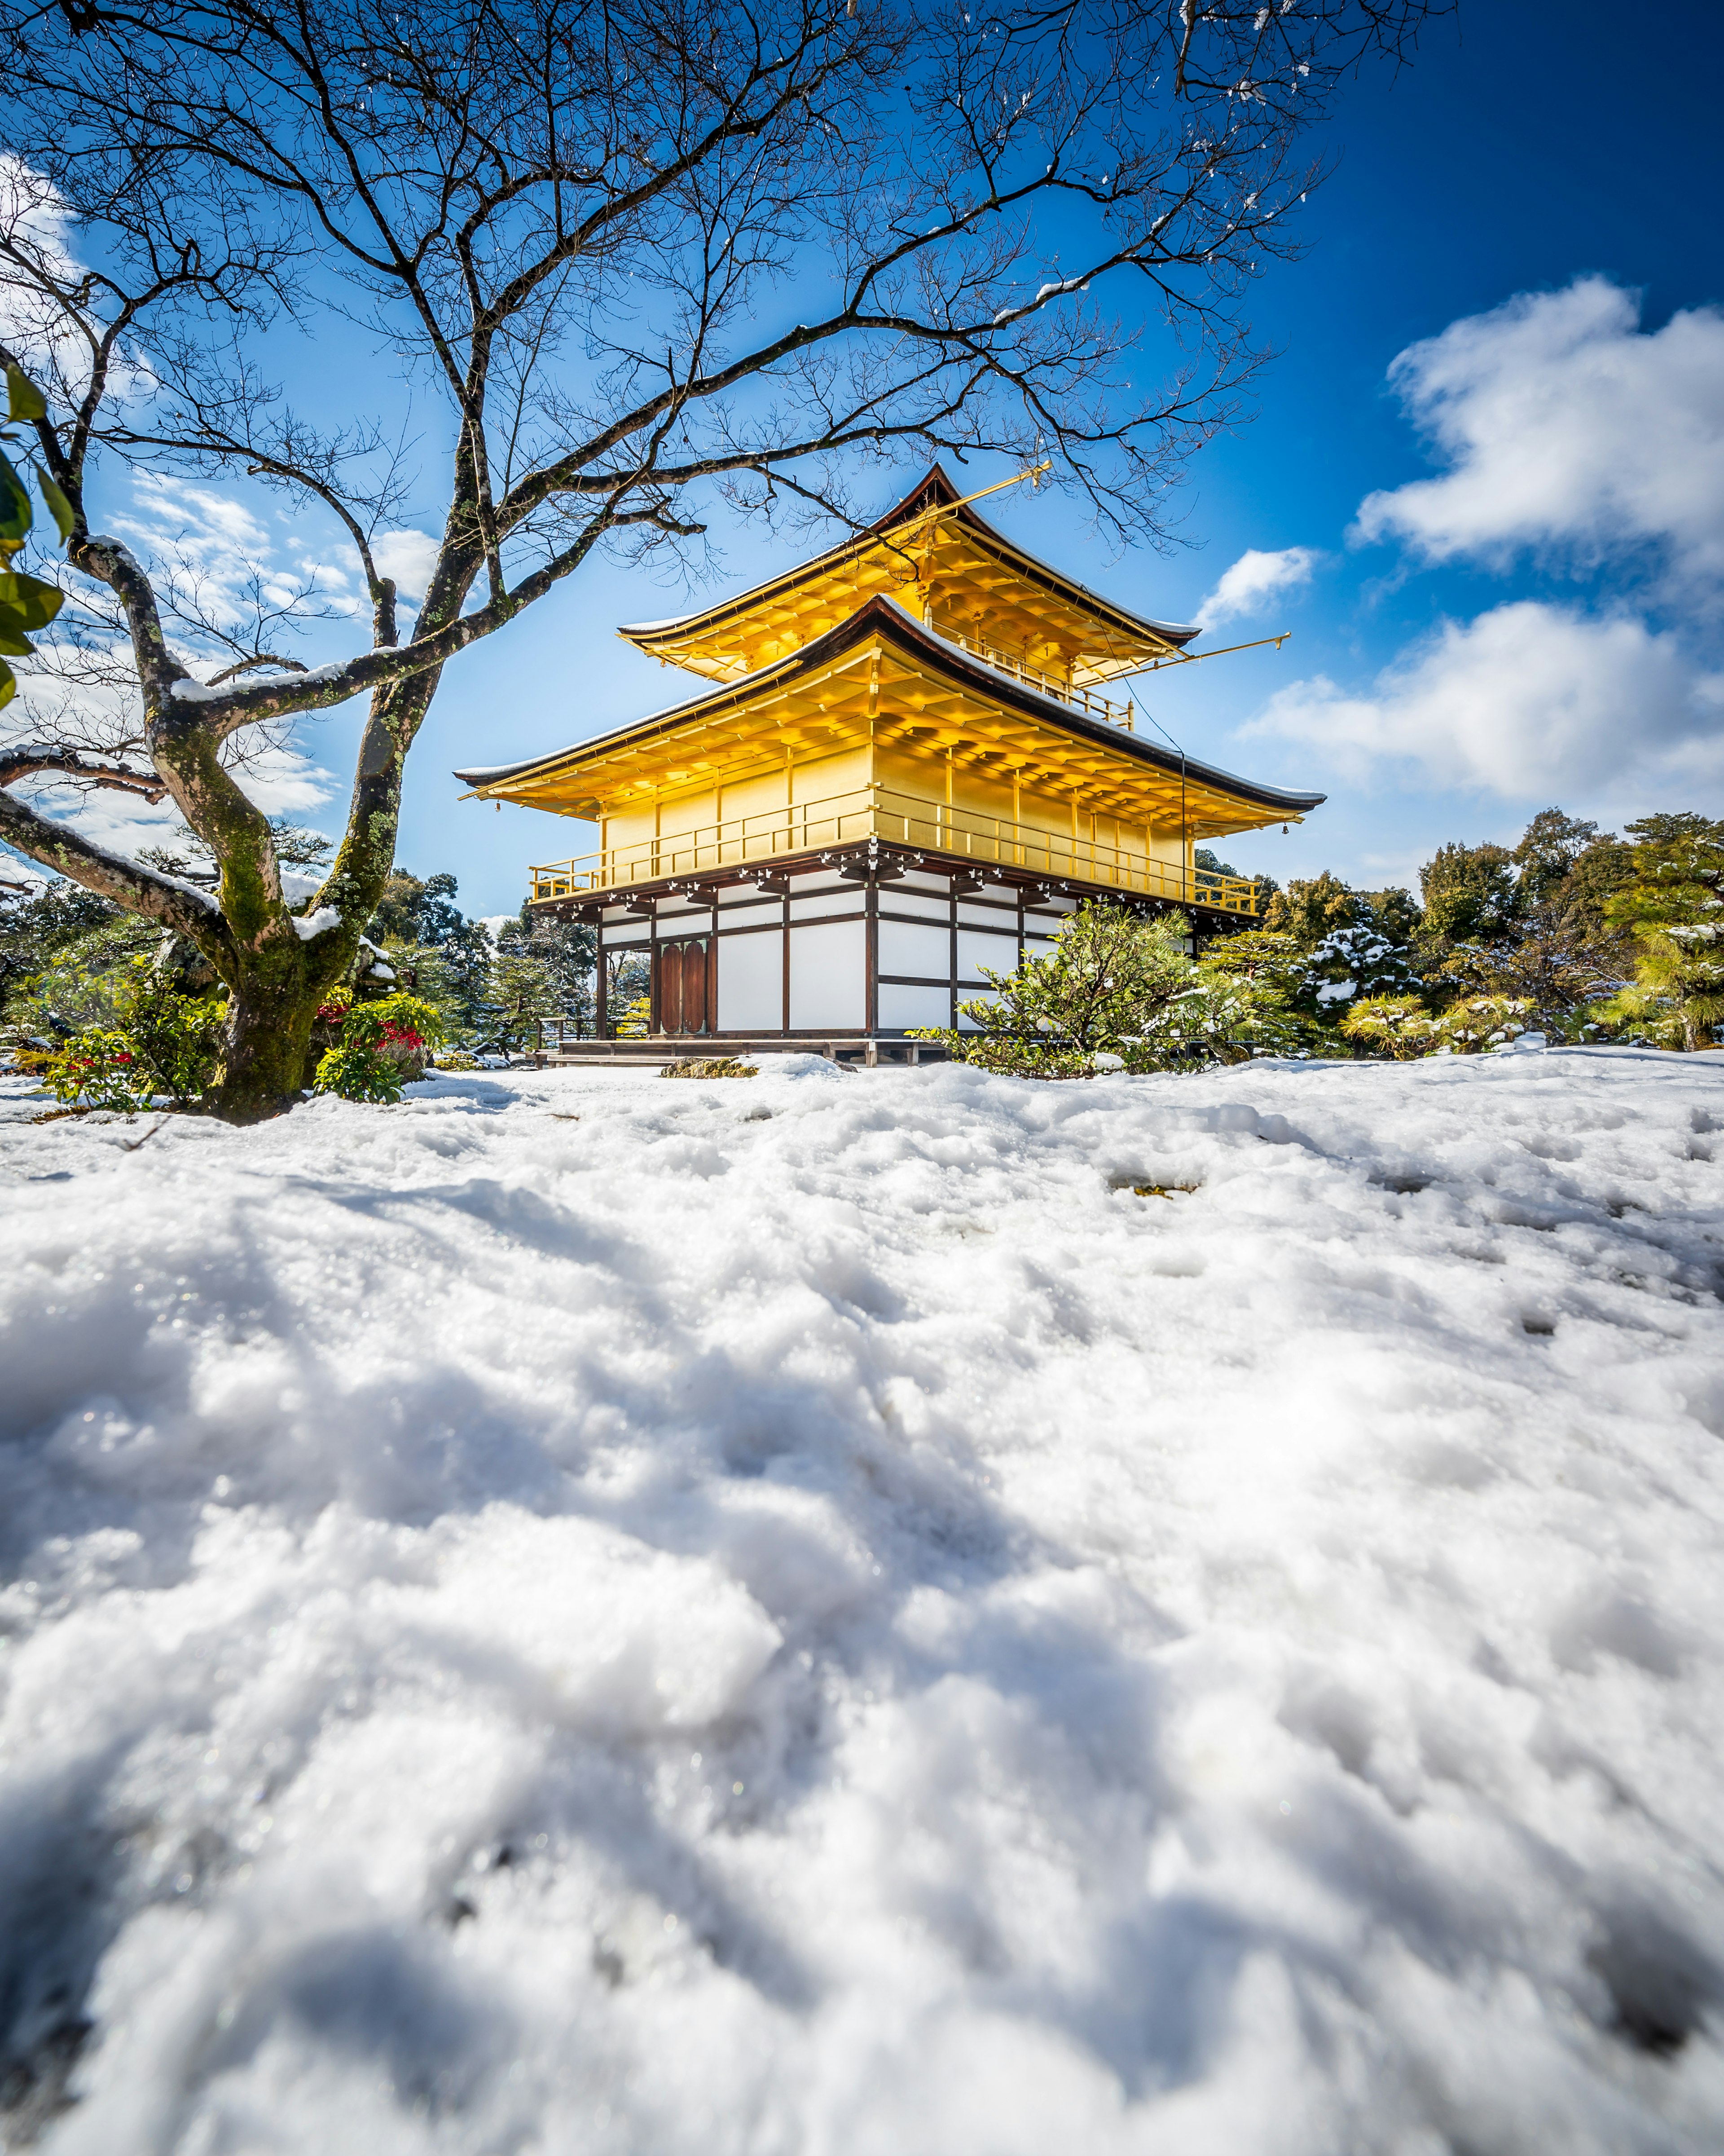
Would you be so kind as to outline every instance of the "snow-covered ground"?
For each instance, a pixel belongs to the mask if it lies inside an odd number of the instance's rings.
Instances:
[[[759,1080],[695,1084],[613,1072],[437,1080],[391,1111],[323,1101],[251,1133],[191,1120],[33,1123],[16,1086],[0,1126],[4,1386],[0,1404],[0,1983],[13,2128],[59,2156],[642,2152],[642,2156],[1282,2156],[1713,2150],[1724,2143],[1724,1060],[1591,1051],[1038,1086],[949,1070],[841,1074],[801,1060]]]

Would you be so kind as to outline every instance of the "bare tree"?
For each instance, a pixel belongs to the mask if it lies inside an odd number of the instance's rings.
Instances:
[[[1290,249],[1290,215],[1318,176],[1301,141],[1347,73],[1370,56],[1403,57],[1432,0],[395,0],[379,8],[353,0],[67,0],[0,9],[11,209],[0,223],[0,299],[11,347],[48,393],[39,455],[74,509],[69,564],[121,613],[139,707],[109,757],[53,741],[21,746],[4,778],[69,777],[167,793],[220,864],[215,897],[97,847],[13,791],[0,793],[0,834],[23,853],[189,937],[231,989],[221,1111],[251,1118],[298,1096],[316,1004],[349,966],[391,866],[403,765],[448,661],[540,600],[602,547],[688,548],[700,538],[701,497],[854,518],[850,489],[876,465],[912,452],[1042,454],[1121,538],[1162,536],[1167,490],[1193,446],[1233,417],[1258,359],[1240,305],[1252,273]],[[372,613],[369,647],[305,671],[260,640],[200,681],[175,647],[191,598],[170,568],[96,528],[94,495],[113,464],[167,475],[249,475],[320,504],[341,524],[362,566]],[[368,327],[428,410],[448,492],[439,553],[408,634],[373,547],[404,485],[380,414],[338,402],[307,416],[270,379],[271,336],[285,322]],[[295,919],[264,818],[230,767],[233,747],[264,728],[366,695],[370,701],[344,837],[322,887]],[[1133,391],[1134,347],[1152,326],[1167,345],[1159,394]]]

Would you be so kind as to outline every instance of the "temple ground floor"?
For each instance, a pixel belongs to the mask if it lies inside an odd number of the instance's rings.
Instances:
[[[556,1042],[567,1053],[685,1051],[701,1040],[734,1047],[802,1045],[865,1060],[906,1060],[926,1050],[911,1039],[920,1029],[965,1028],[959,1005],[991,994],[987,973],[1011,974],[1024,958],[1045,952],[1065,918],[1086,901],[1104,899],[1148,912],[1173,911],[1170,903],[1074,879],[1049,879],[871,842],[713,873],[696,881],[668,876],[623,891],[542,901],[536,911],[593,921],[598,934],[597,1043]],[[1240,915],[1197,903],[1183,906],[1197,943],[1241,926]]]

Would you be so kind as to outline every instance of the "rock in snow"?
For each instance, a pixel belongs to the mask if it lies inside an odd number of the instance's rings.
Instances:
[[[644,2156],[1312,2156],[1709,2150],[1724,2143],[1724,1058],[1588,1051],[1037,1086],[950,1069],[839,1075],[809,1059],[704,1086],[617,1072],[434,1079],[390,1111],[322,1100],[250,1132],[184,1118],[33,1124],[16,1086],[0,1126],[4,1717],[0,1719],[0,2095],[54,2156],[639,2151]]]

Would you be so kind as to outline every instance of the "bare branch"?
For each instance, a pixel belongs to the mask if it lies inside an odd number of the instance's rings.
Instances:
[[[220,968],[230,961],[231,939],[216,901],[193,885],[159,873],[112,853],[63,824],[40,814],[13,794],[0,791],[0,839],[33,860],[188,937]]]
[[[0,751],[0,788],[11,786],[28,778],[49,773],[100,788],[131,792],[154,803],[165,798],[167,789],[157,774],[112,763],[59,747],[28,745]]]

